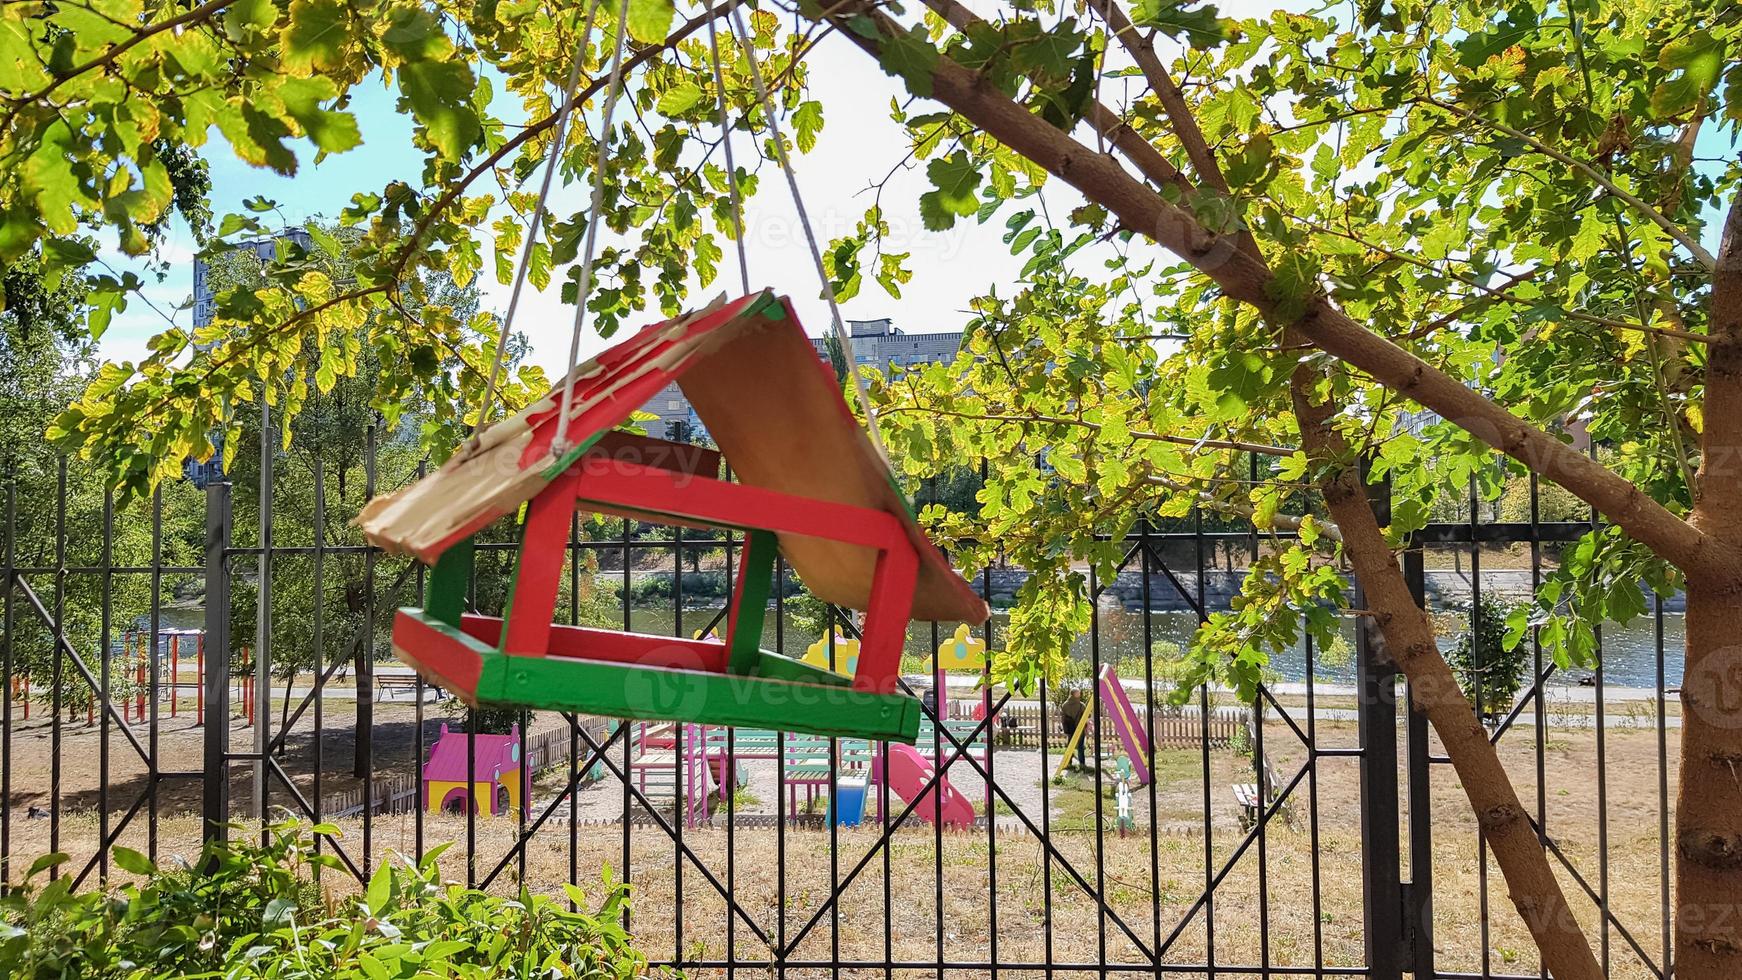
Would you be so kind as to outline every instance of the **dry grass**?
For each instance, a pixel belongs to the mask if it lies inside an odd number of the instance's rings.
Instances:
[[[1243,759],[1213,752],[1208,790],[1213,833],[1184,832],[1202,825],[1206,783],[1198,754],[1178,751],[1158,760],[1157,835],[1153,850],[1146,818],[1132,837],[1093,833],[1093,798],[1081,779],[1052,789],[1055,861],[1027,831],[938,834],[928,826],[903,827],[879,850],[877,829],[839,831],[712,828],[684,832],[690,859],[656,826],[635,826],[626,862],[621,825],[577,826],[577,880],[589,885],[606,872],[628,876],[637,891],[633,927],[654,958],[712,962],[727,956],[727,905],[700,870],[731,882],[744,916],[770,936],[792,939],[822,912],[788,958],[791,976],[823,975],[829,961],[912,964],[997,962],[1001,964],[1101,963],[1137,969],[1148,959],[1124,928],[1148,948],[1186,922],[1160,958],[1165,964],[1199,964],[1207,954],[1207,915],[1196,904],[1207,870],[1218,873],[1242,841],[1226,784],[1242,776]],[[1214,957],[1221,966],[1354,967],[1362,963],[1361,847],[1356,759],[1325,757],[1295,792],[1292,821],[1272,821],[1214,891]],[[1658,736],[1648,729],[1604,732],[1604,783],[1599,788],[1597,732],[1551,729],[1544,744],[1546,825],[1570,861],[1595,889],[1606,879],[1613,916],[1657,958],[1660,947]],[[1508,903],[1497,867],[1480,859],[1473,818],[1449,766],[1434,767],[1434,944],[1439,969],[1534,974],[1537,963],[1529,936]],[[570,875],[567,811],[556,813],[526,849],[526,882],[549,891]],[[1503,757],[1528,808],[1536,808],[1535,747],[1524,730],[1502,741]],[[416,850],[415,818],[403,814],[377,818],[368,832],[375,855]],[[477,822],[477,871],[485,875],[507,853],[516,833],[510,821]],[[1264,735],[1273,767],[1285,784],[1305,761],[1305,749],[1283,725],[1271,724]],[[197,846],[198,820],[166,810],[159,824],[159,853],[191,853]],[[84,809],[64,817],[60,845],[83,862],[96,849],[97,818]],[[48,850],[47,822],[19,819],[12,825],[12,852],[19,861]],[[734,926],[735,956],[744,962],[767,961],[769,949],[742,917]],[[1618,930],[1611,930],[1611,977],[1648,976]],[[465,840],[464,817],[426,816],[424,840]],[[1589,937],[1598,942],[1596,905],[1563,872],[1562,879]],[[1320,747],[1355,745],[1353,725],[1320,724]],[[464,844],[442,857],[444,873],[466,879]],[[832,883],[865,861],[834,907],[826,903]],[[360,855],[364,827],[346,822],[344,846]],[[143,820],[122,833],[119,843],[144,849]],[[1607,864],[1598,861],[1599,813],[1606,813]],[[519,863],[511,860],[498,884],[511,888]],[[1667,742],[1673,795],[1676,732]],[[853,968],[848,976],[882,974],[882,969]],[[1486,921],[1482,914],[1483,877],[1488,878]]]

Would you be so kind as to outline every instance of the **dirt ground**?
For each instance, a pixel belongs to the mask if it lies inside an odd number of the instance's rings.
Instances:
[[[995,755],[996,828],[941,832],[925,824],[900,827],[883,848],[875,816],[863,830],[776,828],[755,815],[774,806],[766,785],[755,778],[739,798],[740,826],[681,829],[682,843],[643,818],[626,838],[621,822],[589,817],[589,798],[622,799],[614,778],[584,790],[572,819],[557,771],[538,780],[533,813],[551,813],[525,849],[525,882],[547,892],[569,878],[572,832],[576,880],[586,886],[607,873],[628,878],[637,890],[632,926],[654,958],[702,963],[700,977],[727,954],[727,906],[713,883],[730,884],[739,904],[730,939],[740,962],[767,961],[771,942],[794,942],[788,976],[823,976],[828,962],[896,962],[895,974],[935,976],[937,961],[1000,963],[1004,973],[1039,976],[1041,963],[1104,963],[1142,973],[1159,936],[1163,963],[1200,964],[1213,944],[1218,977],[1259,968],[1356,967],[1362,962],[1361,847],[1357,758],[1324,754],[1295,786],[1285,810],[1248,843],[1230,787],[1253,779],[1250,760],[1225,751],[1182,751],[1159,754],[1156,784],[1133,793],[1137,830],[1123,838],[1113,829],[1113,799],[1104,798],[1099,836],[1092,778],[1076,774],[1043,789],[1038,752],[1001,750]],[[1599,932],[1597,906],[1564,867],[1561,879],[1593,943],[1605,943],[1613,977],[1646,977],[1629,935],[1656,961],[1661,955],[1659,735],[1648,726],[1608,731],[1549,729],[1542,743],[1545,826],[1573,870],[1608,903],[1616,925]],[[1534,950],[1492,861],[1483,861],[1472,816],[1451,767],[1440,764],[1432,779],[1434,940],[1438,970],[1534,974]],[[10,843],[13,873],[50,847],[50,820],[29,817],[30,806],[47,807],[51,735],[37,716],[13,732]],[[62,729],[59,844],[81,869],[96,851],[100,736],[80,723]],[[311,792],[318,747],[324,794],[351,789],[351,702],[327,701],[319,738],[306,715],[288,740],[284,768],[305,794]],[[198,781],[165,780],[157,797],[156,853],[191,855],[198,847]],[[341,822],[344,849],[361,862],[365,839],[376,860],[419,849],[418,817],[404,813]],[[513,820],[480,818],[475,824],[474,878],[481,880],[503,864],[491,887],[511,887],[521,872]],[[378,704],[374,737],[376,772],[413,772],[415,707]],[[110,822],[117,823],[146,784],[145,769],[118,731],[109,733]],[[1534,812],[1539,791],[1532,729],[1510,732],[1500,745],[1520,795]],[[445,874],[467,881],[466,818],[434,813],[422,818],[421,842],[461,841],[441,859]],[[1307,749],[1286,725],[1273,721],[1264,731],[1265,751],[1280,784],[1288,786],[1307,760]],[[179,719],[158,733],[164,771],[199,769],[201,732]],[[1356,747],[1353,724],[1320,722],[1316,734],[1321,751]],[[115,840],[143,851],[152,844],[143,811]],[[985,786],[960,761],[948,774],[972,799],[982,800]],[[1677,731],[1665,733],[1669,800],[1674,802]],[[231,790],[239,807],[249,801],[249,766],[238,764]],[[1017,808],[1049,833],[1050,853],[1015,815]],[[433,739],[443,713],[425,706],[425,737]],[[252,745],[252,730],[235,727],[231,745],[240,752]],[[1212,909],[1199,901],[1208,876],[1218,876]],[[882,975],[881,967],[842,970],[848,976]],[[832,881],[845,883],[839,903],[828,903]],[[534,732],[557,722],[538,718]]]

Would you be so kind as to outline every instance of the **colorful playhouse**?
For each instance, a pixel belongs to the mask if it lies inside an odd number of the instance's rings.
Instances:
[[[508,735],[478,734],[472,737],[472,778],[467,780],[468,735],[463,732],[453,732],[444,724],[423,771],[423,797],[425,809],[431,812],[461,807],[462,801],[472,801],[478,813],[487,816],[506,815],[526,806],[525,777],[520,756],[520,738],[517,724]],[[475,804],[481,798],[484,805]]]

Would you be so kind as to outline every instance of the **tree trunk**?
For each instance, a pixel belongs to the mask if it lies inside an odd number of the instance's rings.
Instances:
[[[1438,649],[1431,620],[1416,603],[1369,501],[1347,444],[1332,426],[1336,406],[1314,402],[1312,393],[1320,375],[1304,362],[1292,377],[1292,393],[1303,444],[1326,504],[1342,533],[1344,549],[1391,660],[1407,676],[1417,709],[1425,714],[1442,741],[1507,884],[1510,899],[1539,947],[1543,964],[1557,980],[1600,980],[1603,974],[1550,866],[1546,853],[1484,728]]]
[[[1676,836],[1675,972],[1686,980],[1729,980],[1742,972],[1742,644],[1742,576],[1689,575],[1686,593],[1686,644]],[[1692,523],[1726,549],[1742,549],[1742,201],[1740,197],[1730,208],[1715,270],[1703,417],[1706,421]]]
[[[1676,844],[1675,973],[1685,980],[1734,980],[1742,970],[1742,808],[1742,645],[1742,593],[1735,582],[1716,587],[1690,581],[1687,591],[1686,666],[1682,690],[1682,718],[1679,786],[1676,811]]]

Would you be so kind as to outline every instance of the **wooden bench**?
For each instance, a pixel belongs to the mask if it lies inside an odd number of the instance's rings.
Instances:
[[[872,748],[870,743],[859,739],[837,739],[832,746],[829,737],[794,733],[782,735],[771,730],[737,729],[731,741],[730,759],[740,766],[744,760],[781,761],[791,812],[798,811],[798,789],[803,786],[808,806],[835,779],[870,770]],[[716,777],[723,777],[728,757],[727,731],[723,729],[710,729],[708,733],[708,757],[716,769]]]
[[[395,674],[379,674],[375,675],[377,695],[384,700],[390,699],[393,694],[401,692],[417,696],[419,679],[416,674]]]
[[[1250,830],[1259,823],[1264,810],[1278,796],[1278,783],[1267,760],[1262,767],[1263,788],[1257,783],[1244,783],[1231,785],[1231,792],[1239,809],[1239,823],[1242,830]],[[1292,827],[1294,823],[1292,808],[1285,805],[1279,812],[1286,824]]]

